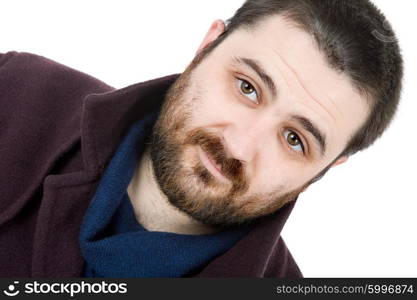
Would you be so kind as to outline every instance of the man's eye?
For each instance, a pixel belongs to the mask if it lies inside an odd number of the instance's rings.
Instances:
[[[243,94],[245,96],[251,101],[255,103],[255,104],[259,104],[258,98],[258,94],[256,90],[253,86],[253,85],[248,82],[248,81],[240,79],[237,79],[237,81],[238,87]]]
[[[286,141],[290,146],[293,149],[298,152],[304,152],[304,146],[301,140],[297,134],[293,131],[289,130],[285,130],[284,132],[284,136]]]

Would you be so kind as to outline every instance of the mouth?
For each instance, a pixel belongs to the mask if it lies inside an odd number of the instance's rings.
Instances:
[[[210,157],[208,153],[207,153],[199,146],[197,146],[197,149],[199,157],[202,163],[209,172],[216,178],[222,182],[227,183],[231,181],[225,176],[221,170],[221,166],[215,163],[215,161]]]

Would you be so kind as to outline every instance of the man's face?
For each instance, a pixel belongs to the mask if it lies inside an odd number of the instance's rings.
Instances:
[[[201,61],[190,66],[171,88],[154,131],[151,154],[155,176],[161,188],[171,203],[194,218],[204,223],[214,225],[236,225],[273,212],[297,196],[316,175],[334,161],[343,150],[351,136],[365,120],[369,111],[365,100],[355,90],[347,77],[330,68],[312,38],[278,15],[260,22],[253,30],[239,29],[230,35]]]

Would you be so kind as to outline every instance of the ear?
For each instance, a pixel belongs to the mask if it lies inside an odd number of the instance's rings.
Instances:
[[[334,162],[333,163],[331,166],[332,167],[334,167],[343,163],[347,161],[348,160],[348,156],[343,156],[339,158]]]
[[[211,25],[197,51],[197,55],[198,54],[206,47],[212,42],[218,38],[225,30],[225,23],[221,20],[215,20]]]
[[[349,157],[347,156],[342,156],[332,163],[331,168],[341,164],[347,161]],[[306,186],[301,190],[301,192],[300,193],[304,192],[310,185],[310,184]]]

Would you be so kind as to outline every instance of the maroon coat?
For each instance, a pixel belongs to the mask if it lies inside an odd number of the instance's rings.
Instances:
[[[43,57],[28,53],[14,51],[0,55],[0,249],[0,277],[81,277],[84,263],[80,253],[78,238],[82,218],[97,187],[101,176],[127,129],[130,125],[153,109],[177,76],[171,76],[136,84],[117,90],[90,76]],[[232,248],[212,261],[195,276],[201,277],[298,277],[302,275],[280,235],[283,226],[293,207],[294,201],[261,222]]]

